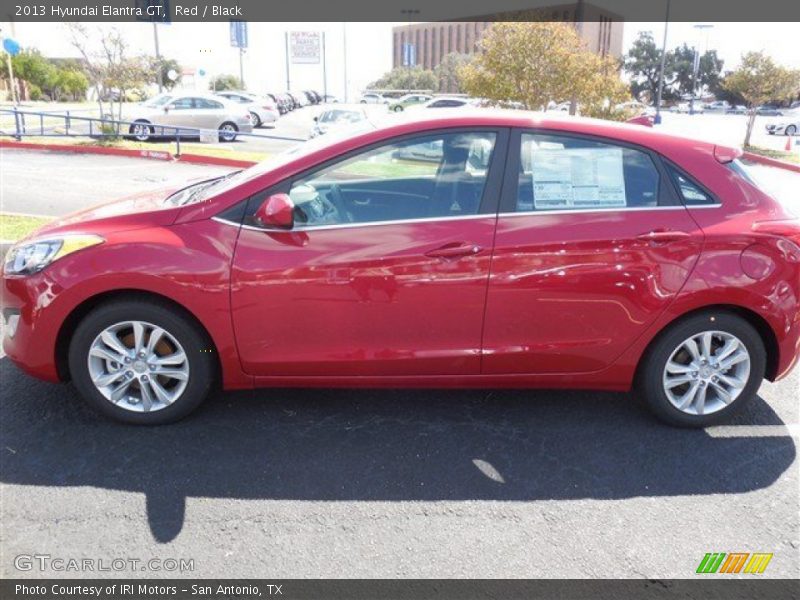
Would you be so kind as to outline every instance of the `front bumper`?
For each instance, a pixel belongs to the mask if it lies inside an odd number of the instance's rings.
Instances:
[[[8,277],[3,274],[0,280],[3,324],[3,349],[9,359],[26,372],[38,378],[55,382],[60,380],[56,364],[56,340],[61,326],[67,315],[62,313],[60,303],[55,301],[58,287],[47,277],[46,272],[26,277]]]

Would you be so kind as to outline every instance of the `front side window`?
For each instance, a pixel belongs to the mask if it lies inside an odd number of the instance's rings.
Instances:
[[[467,132],[438,134],[412,138],[380,146],[335,163],[293,182],[289,193],[296,207],[295,217],[297,225],[322,226],[463,216],[478,214],[497,134],[490,132]]]
[[[516,211],[625,209],[654,207],[659,206],[660,174],[651,157],[645,152],[627,147],[574,137],[543,134],[523,134],[521,139],[520,172]]]

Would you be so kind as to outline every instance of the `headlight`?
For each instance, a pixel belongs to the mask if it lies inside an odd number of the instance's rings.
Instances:
[[[101,236],[87,234],[68,234],[47,239],[32,240],[13,247],[7,253],[4,266],[4,273],[14,275],[30,275],[38,272],[60,258],[82,249],[99,244],[105,241]]]

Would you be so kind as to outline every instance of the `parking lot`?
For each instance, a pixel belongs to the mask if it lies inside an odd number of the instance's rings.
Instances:
[[[691,578],[706,552],[765,552],[775,554],[764,577],[800,577],[800,480],[796,449],[800,432],[800,370],[779,384],[764,383],[757,400],[732,423],[699,431],[672,429],[656,421],[628,394],[541,391],[275,390],[215,394],[195,415],[177,425],[153,428],[126,427],[105,420],[86,408],[73,388],[33,380],[0,357],[0,517],[3,523],[1,577],[77,577],[77,572],[16,570],[13,558],[24,553],[66,558],[194,559],[193,572],[148,572],[147,576],[260,577],[616,577]],[[59,215],[93,202],[220,171],[216,168],[109,157],[93,157],[3,150],[3,210]],[[796,194],[796,175],[774,171],[776,193]],[[98,573],[96,577],[133,575],[132,571]]]

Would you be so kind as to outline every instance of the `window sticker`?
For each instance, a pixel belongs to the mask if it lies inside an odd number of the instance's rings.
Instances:
[[[533,194],[535,210],[550,210],[580,208],[605,208],[626,207],[626,202],[622,148],[606,147],[598,148],[551,149],[532,147],[531,153]]]

